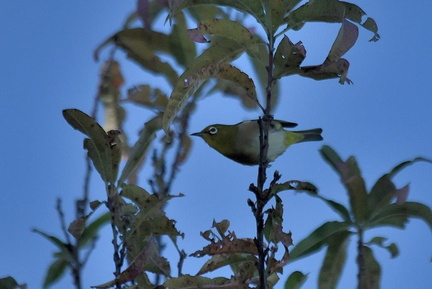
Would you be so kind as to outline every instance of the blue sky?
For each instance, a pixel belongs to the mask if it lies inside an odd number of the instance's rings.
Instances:
[[[96,63],[92,57],[93,49],[108,36],[120,29],[126,16],[134,9],[134,1],[58,1],[48,0],[43,2],[3,0],[0,6],[1,38],[0,47],[0,130],[4,139],[0,147],[3,154],[0,166],[2,185],[0,212],[0,277],[10,275],[33,288],[39,288],[55,248],[30,230],[36,228],[61,236],[55,205],[56,198],[61,196],[68,220],[73,220],[73,201],[81,194],[84,171],[83,136],[69,127],[62,117],[61,110],[74,107],[89,113],[97,88],[100,63]],[[361,29],[358,43],[346,56],[352,65],[348,76],[355,84],[340,86],[336,80],[318,81],[296,77],[283,79],[281,100],[275,112],[276,118],[297,122],[300,129],[319,127],[324,129],[324,142],[293,146],[273,164],[269,171],[280,170],[285,180],[298,179],[313,182],[327,198],[347,203],[346,196],[336,174],[320,158],[318,151],[322,144],[332,145],[344,159],[355,154],[369,187],[383,174],[400,162],[419,156],[432,158],[431,117],[432,102],[431,98],[432,84],[430,78],[432,35],[429,30],[431,4],[409,4],[405,1],[392,1],[391,6],[385,1],[354,1],[378,22],[381,39],[378,43],[369,43],[370,33]],[[198,233],[211,227],[212,220],[230,219],[232,229],[240,237],[253,237],[254,227],[252,215],[246,203],[248,185],[256,180],[257,168],[240,166],[213,151],[197,138],[189,158],[183,167],[173,187],[173,194],[184,193],[186,197],[173,200],[168,207],[168,215],[177,221],[177,227],[187,235],[180,244],[189,254],[205,245]],[[368,236],[381,235],[398,244],[401,252],[398,258],[392,260],[386,251],[375,248],[375,254],[383,267],[382,288],[430,288],[432,281],[431,230],[420,220],[412,220],[405,230],[388,229],[372,231]],[[302,239],[322,222],[337,219],[337,215],[319,201],[300,194],[287,193],[282,196],[285,206],[285,229],[293,232],[294,241]],[[257,111],[244,111],[236,100],[219,96],[202,99],[191,123],[191,133],[211,123],[234,123],[259,116]],[[302,31],[288,35],[293,42],[301,40],[309,53],[305,64],[318,64],[324,59],[338,29],[335,25],[310,24]],[[394,179],[399,188],[410,182],[409,200],[422,202],[432,207],[432,165],[420,163],[407,168]],[[84,272],[84,288],[112,279],[111,247],[108,230],[104,230],[98,246]],[[286,267],[286,273],[296,270],[310,273],[305,288],[315,288],[317,274],[323,255],[319,254]],[[126,81],[124,89],[148,81],[145,74],[118,53]],[[354,288],[356,273],[353,244],[339,288]],[[130,107],[132,112],[127,123],[136,128],[150,116],[142,110]],[[92,182],[92,199],[103,199],[103,183],[96,176]],[[193,275],[204,261],[187,258],[184,271]],[[69,276],[52,288],[73,288]],[[147,183],[143,175],[140,184],[145,187]],[[171,248],[166,253],[175,256]]]

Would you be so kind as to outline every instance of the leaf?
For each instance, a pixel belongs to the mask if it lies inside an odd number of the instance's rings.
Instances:
[[[213,44],[199,56],[195,60],[192,64],[179,78],[172,92],[167,106],[164,112],[162,123],[163,129],[168,133],[170,125],[179,111],[183,108],[187,101],[200,87],[205,80],[212,77],[217,77],[221,68],[225,67],[224,64],[233,60],[239,56],[244,50],[239,44],[234,41],[225,38],[218,41],[213,41]]]
[[[319,198],[320,199],[326,203],[337,213],[341,216],[344,221],[348,223],[352,223],[351,217],[349,211],[346,207],[339,203],[329,199],[325,198],[318,194],[312,192],[306,191],[304,192],[313,197]]]
[[[337,62],[348,50],[352,48],[356,41],[358,37],[358,27],[350,22],[344,19],[341,26],[336,39],[333,44],[329,53],[324,63],[324,67],[331,63]]]
[[[306,56],[306,51],[301,41],[295,44],[293,44],[287,36],[284,36],[277,48],[274,57],[274,78],[280,78],[284,76],[301,73],[300,66]]]
[[[374,37],[370,41],[377,41],[380,37],[377,33],[378,29],[375,21],[371,18],[366,19],[366,21],[362,22],[363,16],[367,14],[362,9],[356,5],[351,3],[335,0],[322,0],[318,1],[309,1],[295,10],[288,14],[285,20],[289,29],[297,30],[301,29],[306,22],[311,22],[320,21],[318,22],[341,23],[346,18],[362,26],[366,29],[374,33]]]
[[[168,102],[168,97],[159,89],[153,89],[148,85],[140,85],[132,88],[128,90],[127,100],[146,107],[151,109],[155,109],[161,112],[165,108]]]
[[[417,158],[407,161],[405,161],[397,165],[389,172],[389,176],[392,178],[393,177],[408,166],[420,161],[425,162],[432,163],[432,160],[421,157],[417,157]]]
[[[235,253],[233,254],[224,255],[218,254],[213,256],[208,260],[206,262],[201,268],[196,275],[202,275],[216,270],[229,265],[233,269],[234,273],[238,269],[244,269],[244,264],[249,264],[253,267],[252,271],[256,271],[255,264],[257,260],[255,256],[246,254],[241,254]],[[237,273],[241,274],[240,272]]]
[[[81,217],[75,220],[70,224],[68,228],[68,232],[73,235],[76,239],[79,239],[84,231],[85,229],[86,223],[88,216],[84,216],[86,217]]]
[[[194,42],[189,38],[188,33],[187,27],[186,20],[183,13],[177,13],[175,17],[176,22],[173,26],[172,31],[169,38],[170,51],[180,65],[187,67],[191,64],[196,56],[196,47]]]
[[[41,231],[37,229],[33,229],[32,232],[37,233],[45,238],[55,245],[56,245],[59,250],[66,253],[69,253],[69,248],[68,244],[64,243],[58,238]]]
[[[159,114],[155,117],[149,121],[145,123],[144,128],[140,134],[139,138],[133,147],[131,151],[128,159],[121,173],[118,183],[120,185],[134,172],[139,165],[152,142],[156,137],[156,132],[161,129],[161,121],[162,115]]]
[[[170,14],[169,18],[173,18],[173,15],[177,13],[183,9],[200,5],[214,5],[227,6],[246,13],[251,15],[260,23],[265,23],[265,18],[263,9],[262,5],[260,1],[252,0],[233,1],[231,0],[185,0],[183,1],[179,1],[170,7]]]
[[[149,241],[142,251],[129,265],[117,278],[113,280],[100,285],[92,286],[92,288],[106,288],[114,286],[117,284],[123,284],[130,281],[135,280],[138,276],[138,275],[142,273],[146,267],[147,263],[152,262],[152,260],[155,260],[155,253],[157,252],[156,245],[155,241]],[[164,272],[166,276],[169,276],[169,272]]]
[[[367,203],[367,218],[371,218],[378,213],[385,207],[391,204],[391,200],[395,197],[397,191],[395,186],[391,180],[389,175],[385,174],[375,183],[368,196]]]
[[[134,238],[145,238],[154,235],[166,235],[175,236],[182,235],[175,227],[175,221],[168,219],[163,208],[166,205],[167,201],[175,197],[181,197],[182,195],[177,196],[171,195],[163,198],[158,196],[157,194],[150,194],[142,188],[134,185],[123,185],[121,195],[122,196],[131,200],[138,206],[140,210],[131,221],[130,227],[132,228],[128,232],[129,235],[134,234]]]
[[[262,55],[260,52],[260,46],[265,48],[265,43],[259,36],[254,34],[240,23],[239,22],[226,19],[214,19],[210,20],[199,22],[197,29],[190,29],[189,32],[194,34],[194,38],[202,41],[203,37],[199,37],[206,34],[229,38],[244,47],[245,50],[252,56],[260,60],[264,63],[268,60],[265,58],[261,59]]]
[[[327,242],[328,246],[326,252],[323,263],[320,270],[318,283],[319,285],[319,289],[327,289],[336,288],[337,284],[340,279],[346,261],[348,244],[349,244],[349,237],[351,236],[351,232],[347,231],[342,231],[338,233],[331,236]]]
[[[363,253],[365,264],[365,276],[364,280],[365,282],[360,281],[359,288],[372,289],[379,289],[380,287],[381,273],[381,268],[379,264],[375,258],[373,254],[373,252],[369,247],[365,246],[363,246]]]
[[[0,278],[0,288],[5,289],[16,289],[19,284],[17,283],[15,279],[10,276],[6,276],[8,277]]]
[[[375,216],[368,224],[368,227],[371,228],[381,226],[385,226],[389,225],[394,226],[401,228],[404,228],[408,218],[418,218],[425,222],[430,228],[432,231],[432,213],[431,209],[427,206],[423,204],[416,202],[406,202],[402,204],[392,204],[382,209],[380,213]]]
[[[394,258],[398,256],[399,254],[399,250],[396,244],[394,243],[389,244],[391,245],[384,245],[384,242],[387,241],[387,238],[383,237],[375,237],[365,244],[367,245],[376,245],[387,250],[391,255],[391,258]]]
[[[334,149],[327,145],[324,145],[319,151],[321,155],[326,162],[330,164],[333,169],[340,174],[339,169],[340,164],[343,162],[341,158]]]
[[[66,271],[67,265],[68,265],[68,261],[62,258],[60,259],[56,259],[49,267],[46,274],[44,279],[43,286],[44,289],[49,287],[63,277]]]
[[[163,284],[163,288],[176,289],[182,289],[189,288],[187,289],[210,288],[233,288],[231,289],[240,288],[244,288],[244,284],[238,284],[237,281],[233,281],[229,279],[221,277],[214,278],[210,278],[199,276],[182,275],[182,276],[175,278],[168,278]]]
[[[284,23],[284,19],[285,13],[289,11],[296,5],[301,1],[299,0],[272,0],[268,1],[262,1],[266,8],[266,29],[269,31],[276,32],[279,27]]]
[[[109,213],[105,213],[89,224],[84,230],[84,231],[78,241],[78,248],[82,248],[89,244],[89,242],[95,240],[99,233],[100,228],[106,224],[111,220],[111,217]]]
[[[306,282],[307,278],[307,274],[303,274],[302,272],[298,271],[293,271],[295,272],[291,273],[286,282],[285,281],[284,289],[298,289]]]
[[[312,183],[299,181],[295,180],[291,180],[283,183],[277,183],[271,186],[271,194],[277,194],[283,191],[290,190],[300,191],[309,192],[312,194],[316,194],[318,193],[318,189]]]
[[[162,61],[156,54],[158,51],[170,53],[169,38],[167,35],[157,32],[142,28],[134,28],[132,29],[125,29],[113,35],[100,45],[98,47],[95,51],[95,59],[97,60],[101,49],[112,42],[126,51],[128,56],[139,64],[144,68],[153,72],[162,74],[172,85],[178,80],[178,75],[169,63]]]
[[[63,112],[63,116],[68,123],[74,128],[87,135],[90,139],[86,139],[84,142],[84,146],[88,151],[89,156],[92,160],[95,167],[98,171],[105,182],[114,182],[116,169],[113,163],[110,140],[109,140],[108,136],[101,126],[92,118],[86,114],[76,109],[65,109]]]
[[[290,231],[289,233],[284,233],[282,229],[283,215],[283,206],[281,198],[275,194],[276,207],[270,209],[266,211],[267,217],[264,228],[264,234],[268,242],[272,242],[277,245],[278,243],[282,243],[282,244],[286,249],[293,244]]]
[[[301,70],[299,75],[317,80],[322,80],[335,78],[339,78],[339,83],[343,84],[347,83],[350,84],[354,83],[349,79],[347,77],[348,71],[350,64],[346,59],[341,58],[336,62],[324,65],[325,64],[310,66],[304,66],[300,68]]]
[[[291,261],[304,257],[318,250],[327,243],[329,237],[330,237],[341,232],[348,232],[350,225],[345,222],[341,222],[333,221],[331,222],[327,222],[322,225],[314,231],[308,236],[302,240],[291,250],[290,255]]]
[[[323,158],[334,168],[341,178],[341,182],[345,187],[348,193],[351,209],[358,223],[359,222],[365,221],[366,213],[367,200],[368,196],[366,190],[365,181],[361,176],[361,172],[354,157],[347,158],[347,161],[343,161],[339,156],[331,147],[327,146],[323,146],[320,152]]]

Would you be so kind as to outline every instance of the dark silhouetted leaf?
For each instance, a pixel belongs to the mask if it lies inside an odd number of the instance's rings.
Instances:
[[[365,264],[365,276],[364,280],[360,281],[359,288],[370,289],[379,289],[380,287],[381,273],[381,268],[379,264],[375,258],[373,254],[373,252],[369,247],[365,246],[363,246],[363,253]]]
[[[15,279],[9,276],[8,277],[0,278],[0,288],[5,289],[16,289],[18,285],[18,284]]]
[[[394,243],[389,244],[391,245],[387,245],[383,244],[387,241],[387,238],[383,237],[375,237],[365,244],[367,245],[376,245],[387,250],[391,255],[391,258],[394,258],[398,256],[399,254],[399,250],[396,244]]]

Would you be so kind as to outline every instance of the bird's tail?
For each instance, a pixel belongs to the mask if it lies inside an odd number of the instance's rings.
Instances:
[[[321,134],[323,130],[321,128],[317,128],[315,129],[300,131],[295,131],[293,132],[301,134],[305,137],[299,142],[316,141],[320,141],[323,140],[323,136],[322,138]]]

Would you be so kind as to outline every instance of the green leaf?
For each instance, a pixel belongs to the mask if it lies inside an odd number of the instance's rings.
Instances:
[[[245,27],[240,23],[236,21],[232,21],[227,19],[211,19],[213,20],[204,21],[198,24],[198,28],[189,30],[192,32],[198,32],[202,35],[209,34],[228,38],[234,41],[243,46],[246,51],[251,55],[264,63],[268,62],[266,58],[260,59],[264,56],[260,53],[260,47],[266,47],[264,41],[258,36],[252,33]]]
[[[163,284],[164,288],[176,289],[193,288],[203,288],[207,287],[212,288],[217,288],[221,287],[228,288],[240,288],[240,286],[236,286],[236,281],[232,281],[229,279],[221,277],[214,278],[210,278],[199,276],[182,275],[182,276],[175,278],[168,278]]]
[[[74,128],[87,135],[90,139],[84,141],[84,146],[88,151],[89,156],[92,160],[95,167],[98,171],[105,182],[114,182],[116,177],[116,173],[117,167],[113,166],[112,149],[110,141],[107,134],[99,124],[91,117],[77,109],[65,109],[63,112],[63,116],[68,123]]]
[[[62,242],[59,238],[55,237],[37,229],[33,229],[32,232],[36,233],[42,236],[58,247],[62,252],[64,252],[68,253],[69,251],[69,249],[68,244]]]
[[[351,3],[337,0],[322,0],[318,1],[309,1],[295,10],[288,14],[285,20],[289,29],[297,30],[301,29],[306,22],[313,22],[317,21],[322,22],[337,23],[341,23],[345,18],[357,23],[375,34],[371,41],[376,41],[380,38],[377,33],[378,29],[375,22],[372,18],[368,18],[366,21],[362,22],[362,17],[367,14],[359,7]]]
[[[111,217],[109,213],[105,213],[95,220],[88,225],[85,229],[78,241],[78,247],[82,248],[89,244],[92,241],[98,236],[100,228],[106,224],[111,220]]]
[[[153,89],[148,85],[140,85],[132,88],[128,90],[127,100],[139,105],[142,105],[152,110],[156,109],[158,111],[162,111],[166,106],[168,102],[168,98],[165,93],[164,93],[159,89]]]
[[[235,1],[229,0],[186,0],[182,1],[179,1],[170,7],[170,18],[176,13],[183,9],[199,5],[214,5],[227,6],[241,11],[251,15],[260,23],[265,24],[265,18],[263,8],[261,2],[262,1],[250,0]]]
[[[287,36],[284,36],[278,46],[274,56],[274,78],[280,78],[288,75],[297,74],[301,72],[300,65],[306,57],[306,51],[304,47],[301,42],[293,44]]]
[[[355,217],[358,222],[364,222],[366,214],[367,197],[368,197],[364,180],[361,176],[361,172],[354,157],[350,157],[344,162],[339,156],[331,147],[327,146],[323,146],[320,151],[323,158],[334,168],[341,178],[341,181],[344,185],[348,192],[351,209]]]
[[[132,149],[127,162],[123,169],[120,177],[117,183],[120,185],[133,173],[141,162],[145,155],[149,147],[152,142],[156,137],[156,132],[161,129],[161,121],[162,115],[158,115],[149,121],[145,123],[144,128],[141,133],[139,138]]]
[[[290,260],[292,261],[306,256],[318,250],[327,243],[328,239],[332,236],[341,232],[349,232],[348,230],[350,226],[347,222],[341,222],[333,221],[331,222],[327,222],[322,225],[314,231],[308,236],[302,240],[291,250],[290,255]]]
[[[230,254],[223,255],[221,254],[217,254],[213,256],[208,260],[205,263],[201,268],[196,275],[202,275],[216,270],[226,266],[230,266],[233,270],[235,274],[236,273],[244,275],[245,271],[241,272],[239,271],[245,270],[245,266],[246,264],[250,265],[250,268],[252,272],[256,271],[255,262],[256,264],[257,260],[255,256],[249,254],[234,253]]]
[[[328,246],[324,260],[320,270],[318,285],[319,283],[319,289],[329,289],[336,288],[337,284],[340,279],[345,263],[346,263],[347,249],[349,242],[349,237],[351,236],[351,232],[347,231],[340,231],[342,232],[332,235],[327,242]]]
[[[286,282],[285,281],[284,289],[299,289],[304,284],[307,279],[307,274],[303,274],[302,272],[298,271],[293,271],[295,272],[291,273]]]
[[[369,247],[365,246],[363,246],[363,255],[365,263],[365,276],[364,280],[360,281],[359,288],[370,289],[379,289],[380,287],[381,273],[381,268],[379,264],[375,258],[373,254],[373,252]]]
[[[167,132],[169,131],[169,127],[179,111],[183,108],[189,98],[198,90],[205,80],[217,76],[222,68],[226,66],[224,64],[236,59],[244,50],[244,48],[236,42],[225,38],[221,38],[217,41],[213,41],[211,46],[207,49],[199,56],[195,60],[191,66],[180,76],[171,94],[168,104],[164,113],[162,123],[163,129]]]
[[[297,0],[293,1],[281,0],[272,0],[268,1],[262,1],[265,6],[266,14],[266,23],[265,28],[269,31],[276,32],[279,27],[284,23],[284,17],[286,12],[289,11],[296,5],[301,1]]]
[[[140,28],[134,28],[132,29],[125,29],[113,35],[100,45],[95,51],[95,58],[98,59],[98,55],[102,48],[104,48],[107,44],[114,43],[126,51],[128,56],[139,64],[144,68],[153,72],[162,74],[171,84],[175,84],[178,78],[178,74],[169,63],[162,61],[155,53],[159,51],[169,53],[171,52],[169,41],[170,41],[168,36],[162,33],[155,32],[148,29]]]
[[[50,287],[54,283],[63,277],[66,270],[68,264],[67,260],[63,259],[56,259],[49,267],[47,271],[46,275],[44,279],[43,286],[44,289]]]
[[[387,250],[391,255],[391,258],[394,258],[398,256],[399,254],[399,250],[396,244],[394,243],[389,244],[391,245],[385,245],[384,242],[387,241],[387,238],[383,237],[375,237],[365,244],[367,245],[376,245]]]
[[[186,19],[183,13],[177,13],[175,17],[176,22],[173,26],[171,34],[169,38],[170,51],[180,65],[187,67],[191,64],[196,56],[196,46],[194,42],[189,38],[187,31],[187,26]]]
[[[406,161],[405,161],[397,165],[391,170],[389,174],[390,178],[394,177],[395,175],[408,166],[420,161],[425,162],[432,163],[432,160],[421,157],[418,157],[412,160]]]
[[[344,221],[348,223],[352,223],[351,217],[349,211],[346,207],[339,203],[335,201],[325,198],[318,194],[307,191],[304,192],[313,197],[319,198],[320,199],[327,203],[333,210],[341,216]]]
[[[319,151],[324,160],[331,165],[334,170],[340,174],[339,169],[341,163],[343,163],[343,161],[334,149],[327,145],[324,145]]]
[[[391,204],[391,200],[394,198],[397,191],[395,186],[391,180],[389,175],[385,174],[377,181],[371,190],[370,194],[368,195],[367,206],[367,218],[373,218],[373,216],[377,214],[385,207]]]
[[[430,228],[432,231],[432,213],[431,209],[427,206],[423,204],[416,202],[406,202],[401,204],[392,204],[382,209],[380,213],[375,216],[368,224],[369,228],[388,225],[395,226],[400,228],[404,228],[408,218],[418,218],[425,222]]]

